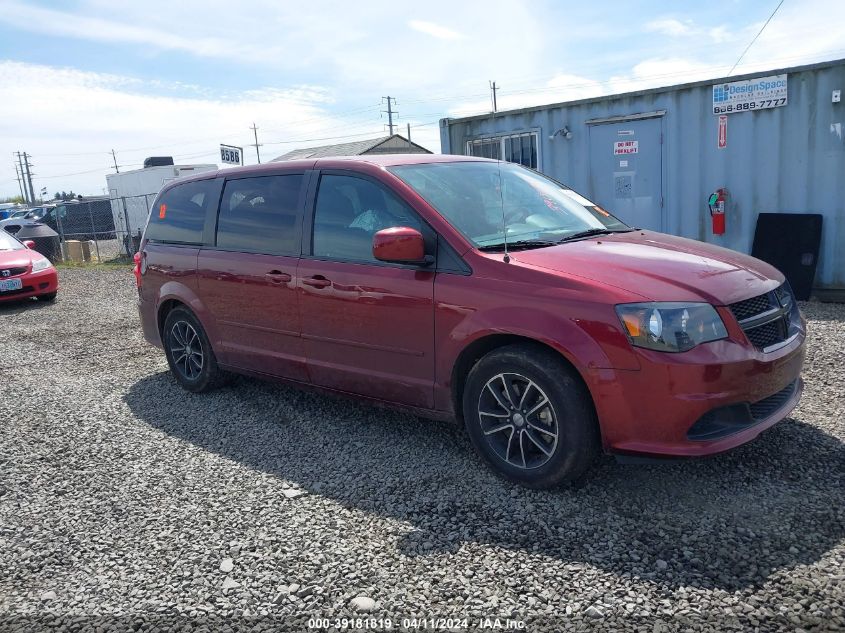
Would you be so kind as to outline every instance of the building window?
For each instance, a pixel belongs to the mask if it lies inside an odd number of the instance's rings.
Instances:
[[[504,160],[526,166],[538,170],[538,133],[533,132],[496,137],[490,137],[467,141],[467,155]]]

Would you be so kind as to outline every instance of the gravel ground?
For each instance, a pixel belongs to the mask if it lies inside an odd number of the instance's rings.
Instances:
[[[404,618],[440,616],[464,619],[472,629],[497,616],[523,621],[525,630],[795,630],[845,630],[845,389],[845,305],[803,304],[811,328],[804,400],[793,416],[735,452],[709,459],[657,465],[622,465],[604,457],[579,486],[551,492],[528,491],[499,480],[480,465],[463,433],[453,426],[244,378],[214,394],[194,396],[179,389],[166,371],[164,356],[141,340],[130,270],[77,269],[61,271],[63,287],[57,303],[0,306],[0,630],[166,630],[175,629],[308,630],[307,617],[388,617],[396,629]]]

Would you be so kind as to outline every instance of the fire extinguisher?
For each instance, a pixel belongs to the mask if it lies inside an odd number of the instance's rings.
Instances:
[[[727,190],[723,188],[719,188],[709,196],[708,203],[711,216],[712,231],[714,235],[723,235],[725,232],[725,204],[727,196]]]

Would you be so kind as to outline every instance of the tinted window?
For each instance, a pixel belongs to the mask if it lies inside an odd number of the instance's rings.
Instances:
[[[203,243],[203,232],[207,208],[213,203],[214,180],[202,180],[177,185],[167,191],[157,202],[151,213],[146,235],[148,239],[160,241],[178,243],[199,244]]]
[[[426,164],[396,166],[389,169],[417,191],[448,221],[478,246],[487,247],[503,244],[506,226],[508,240],[558,240],[589,229],[628,230],[627,226],[606,211],[573,191],[538,173],[515,164],[490,162],[445,162]]]
[[[226,183],[220,207],[217,232],[217,246],[224,249],[282,255],[298,255],[300,251],[299,226],[299,202],[303,175],[269,176],[231,180]]]
[[[378,230],[399,226],[407,226],[421,230],[421,224],[415,213],[395,196],[384,188],[368,180],[349,176],[326,175],[321,178],[316,204],[313,239],[313,255],[342,260],[376,261],[372,254],[372,237]]]

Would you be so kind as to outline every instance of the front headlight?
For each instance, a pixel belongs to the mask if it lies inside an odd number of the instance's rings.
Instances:
[[[39,272],[47,269],[51,267],[52,265],[48,259],[43,257],[32,262],[32,272]]]
[[[665,352],[686,352],[701,343],[727,338],[727,331],[720,317],[712,305],[705,303],[637,303],[616,305],[616,311],[633,346]]]

